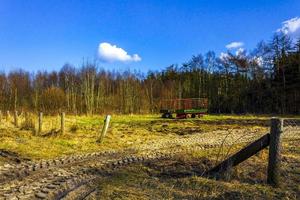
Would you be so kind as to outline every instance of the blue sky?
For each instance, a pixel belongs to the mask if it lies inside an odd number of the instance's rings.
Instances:
[[[100,66],[109,69],[138,69],[142,71],[162,69],[174,63],[181,64],[195,54],[204,53],[209,50],[214,50],[217,54],[226,51],[226,45],[235,42],[239,43],[243,48],[252,49],[261,39],[268,40],[277,29],[282,27],[284,21],[300,16],[300,0],[254,0],[250,1],[182,0],[130,1],[112,0],[108,1],[66,0],[32,0],[28,1],[6,0],[0,0],[0,70],[6,70],[21,68],[31,71],[60,69],[64,63],[68,62],[80,67],[83,58],[92,60],[97,59]]]

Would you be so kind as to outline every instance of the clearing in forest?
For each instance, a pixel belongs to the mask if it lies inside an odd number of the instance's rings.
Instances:
[[[0,161],[0,170],[1,178],[0,197],[54,198],[79,199],[111,199],[115,198],[124,199],[220,199],[224,198],[239,199],[259,199],[286,198],[295,199],[299,198],[300,190],[298,185],[300,156],[299,137],[295,137],[291,140],[285,140],[283,147],[284,180],[281,188],[272,188],[266,184],[266,174],[268,151],[264,150],[231,170],[218,180],[201,176],[204,172],[240,149],[269,131],[270,116],[260,116],[207,115],[202,118],[190,119],[163,119],[156,115],[113,115],[107,134],[101,144],[95,142],[101,131],[104,116],[65,116],[65,130],[64,134],[59,133],[60,123],[60,116],[43,116],[43,129],[40,134],[35,130],[37,125],[37,116],[31,115],[32,124],[34,129],[26,127],[25,119],[20,116],[18,128],[12,123],[14,119],[3,119],[1,124],[0,143],[1,154]]]

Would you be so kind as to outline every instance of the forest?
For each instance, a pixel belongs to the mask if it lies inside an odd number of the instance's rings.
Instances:
[[[160,71],[150,71],[146,74],[138,71],[127,70],[123,72],[105,70],[101,68],[97,62],[84,61],[79,69],[71,64],[66,64],[58,71],[41,71],[34,73],[25,71],[21,69],[0,74],[0,109],[4,111],[9,110],[42,111],[49,114],[54,114],[62,111],[73,114],[118,113],[122,114],[135,113],[154,113],[160,110],[160,100],[176,98],[193,98],[204,97],[209,99],[209,113],[251,113],[260,114],[265,113],[300,114],[300,41],[293,40],[283,33],[276,33],[268,42],[262,41],[258,43],[256,48],[249,52],[243,49],[239,49],[235,52],[226,52],[218,56],[213,51],[193,56],[186,62],[182,64],[173,64]]]

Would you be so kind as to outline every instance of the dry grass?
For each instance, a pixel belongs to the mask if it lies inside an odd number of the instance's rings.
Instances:
[[[200,151],[190,151],[171,160],[144,165],[138,164],[112,172],[110,176],[104,177],[99,186],[99,196],[103,199],[296,199],[300,197],[299,178],[299,165],[293,165],[300,162],[300,152],[299,141],[284,142],[283,158],[285,166],[283,174],[284,180],[281,188],[272,188],[265,184],[268,152],[265,150],[235,168],[220,180],[208,179],[204,177],[190,175],[202,171],[214,165],[217,159],[221,160],[230,154],[242,148],[244,144],[223,148],[210,148]],[[111,149],[137,148],[159,141],[170,141],[197,136],[206,138],[205,143],[214,143],[215,138],[225,138],[228,131],[243,136],[255,132],[264,133],[268,131],[268,116],[235,116],[209,115],[199,119],[174,120],[162,119],[157,115],[133,115],[127,116],[113,115],[107,135],[101,145],[95,142],[102,128],[104,116],[70,116],[66,115],[66,131],[64,135],[59,134],[50,136],[44,136],[52,130],[59,131],[60,121],[59,117],[44,116],[43,134],[38,135],[29,130],[22,130],[14,127],[11,120],[2,120],[0,127],[0,149],[5,149],[17,153],[22,157],[37,159],[54,158],[59,156]],[[0,164],[5,161],[0,156]],[[178,177],[179,172],[186,175]],[[35,127],[37,127],[37,118],[35,118]],[[180,148],[186,148],[183,144]]]
[[[265,184],[265,174],[266,166],[265,162],[267,151],[265,151],[261,154],[253,157],[231,171],[229,176],[224,179],[218,180],[192,175],[196,170],[198,172],[206,169],[211,163],[207,158],[202,155],[197,154],[181,155],[173,160],[141,165],[135,165],[112,172],[111,176],[103,178],[99,184],[98,198],[105,199],[250,199],[299,199],[300,192],[297,180],[291,185],[286,185],[279,188],[273,188]],[[187,174],[178,178],[178,173]]]
[[[44,116],[43,123],[43,132],[39,135],[30,130],[20,130],[20,128],[15,128],[12,123],[12,119],[3,121],[0,125],[0,139],[1,137],[0,149],[6,149],[18,153],[22,156],[34,159],[49,158],[53,158],[58,156],[112,149],[121,149],[141,145],[147,142],[161,140],[172,140],[176,138],[180,138],[184,135],[203,133],[216,130],[227,130],[229,127],[234,128],[239,128],[238,124],[233,124],[229,125],[225,123],[217,125],[211,124],[205,124],[206,121],[217,120],[219,121],[231,119],[253,119],[252,115],[248,117],[243,116],[239,117],[227,116],[205,116],[204,118],[193,120],[189,119],[185,120],[166,120],[162,119],[157,115],[113,115],[107,135],[101,145],[95,142],[103,126],[104,116],[94,116],[90,117],[84,116],[70,116],[66,115],[66,126],[64,135],[59,134],[60,124],[60,120],[59,116]],[[33,118],[37,129],[37,117]],[[20,119],[20,123],[24,123],[24,119]],[[47,134],[47,138],[42,136]]]

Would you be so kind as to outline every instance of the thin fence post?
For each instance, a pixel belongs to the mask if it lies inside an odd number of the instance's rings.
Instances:
[[[41,134],[42,130],[43,117],[43,113],[41,112],[39,112],[38,121],[38,134]]]
[[[18,126],[18,111],[15,111],[14,114],[14,124],[17,128]]]
[[[25,124],[27,124],[29,120],[28,118],[29,118],[28,114],[29,115],[27,111],[25,111],[24,114],[24,118]]]
[[[283,120],[279,118],[272,118],[271,120],[270,139],[269,155],[268,166],[268,170],[267,183],[277,187],[280,185],[280,167],[281,157],[280,153],[281,145],[280,138],[283,128]]]
[[[111,117],[111,115],[107,115],[104,121],[104,123],[101,133],[100,137],[97,139],[97,142],[101,143],[102,142],[104,137],[105,137],[106,133],[107,132]]]
[[[3,117],[2,112],[0,109],[0,122],[1,122]]]
[[[6,115],[6,120],[8,123],[10,116],[10,112],[11,111],[7,110]]]
[[[61,134],[64,134],[65,132],[65,114],[63,111],[61,114]]]

